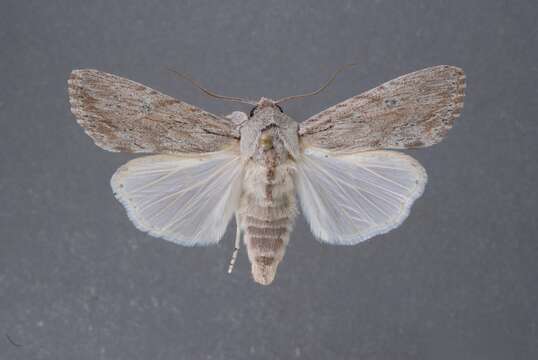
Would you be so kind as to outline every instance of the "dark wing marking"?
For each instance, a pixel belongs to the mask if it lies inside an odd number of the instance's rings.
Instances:
[[[68,81],[71,110],[78,122],[97,145],[105,150],[140,153],[166,153],[189,152],[196,153],[218,151],[240,138],[234,124],[227,119],[219,117],[133,81],[97,70],[86,69],[72,71]]]
[[[342,102],[316,115],[301,123],[299,132],[305,145],[336,150],[365,150],[389,148],[395,149],[425,147],[438,143],[444,138],[454,121],[462,112],[465,84],[464,70],[456,67],[443,65],[424,69],[397,78],[359,95]]]

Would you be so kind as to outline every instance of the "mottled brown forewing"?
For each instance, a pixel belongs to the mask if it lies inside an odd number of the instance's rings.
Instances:
[[[299,133],[306,145],[335,150],[363,150],[388,148],[397,149],[424,147],[435,144],[442,140],[462,110],[464,97],[465,79],[463,70],[457,67],[441,65],[417,71],[397,78],[359,95],[342,102],[312,117],[300,124]]]
[[[238,139],[239,135],[232,122],[170,97],[148,87],[121,77],[95,70],[73,70],[68,81],[71,109],[78,122],[97,145],[106,150],[127,152],[144,153],[210,152],[219,150]]]

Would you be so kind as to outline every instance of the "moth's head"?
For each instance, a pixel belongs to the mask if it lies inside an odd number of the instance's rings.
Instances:
[[[282,108],[280,107],[276,101],[263,97],[258,100],[258,101],[255,106],[251,109],[249,116],[250,117],[254,116],[254,114],[258,111],[262,109],[269,108],[271,108],[277,111],[282,112],[283,112]]]

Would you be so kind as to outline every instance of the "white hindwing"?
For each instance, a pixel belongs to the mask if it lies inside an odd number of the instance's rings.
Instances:
[[[303,211],[314,235],[322,241],[334,244],[352,245],[377,235],[385,233],[400,225],[408,215],[412,204],[422,193],[427,180],[427,175],[423,167],[411,157],[397,152],[387,151],[369,151],[343,154],[315,148],[307,148],[304,152],[302,160],[298,162],[298,191]]]
[[[241,189],[241,176],[242,170],[239,154],[229,151],[221,151],[196,155],[159,155],[143,157],[130,161],[118,169],[111,179],[111,185],[116,197],[126,208],[129,216],[137,228],[150,234],[183,245],[205,245],[217,243],[225,231],[228,223],[237,208]]]

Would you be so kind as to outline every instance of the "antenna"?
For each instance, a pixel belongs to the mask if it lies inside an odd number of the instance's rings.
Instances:
[[[172,69],[168,68],[167,70],[171,72],[180,78],[188,81],[207,95],[215,98],[230,101],[243,103],[245,104],[256,105],[255,101],[238,97],[232,97],[220,95],[213,92],[205,88],[199,83],[188,75],[184,74]]]
[[[305,97],[316,95],[323,91],[326,88],[333,82],[338,74],[343,71],[351,67],[358,65],[358,63],[351,63],[349,64],[345,64],[338,68],[333,74],[326,82],[326,83],[317,90],[312,92],[299,95],[295,95],[282,98],[276,101],[275,104],[279,104],[287,101]]]

